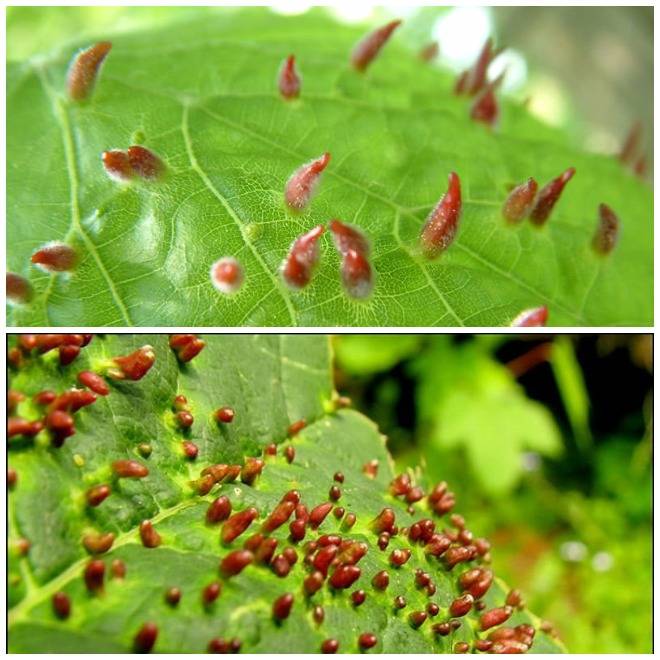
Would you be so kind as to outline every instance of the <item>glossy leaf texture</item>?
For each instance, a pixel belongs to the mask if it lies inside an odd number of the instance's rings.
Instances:
[[[391,507],[401,531],[415,520],[432,517],[424,499],[416,502],[410,515],[407,503],[388,492],[394,474],[385,442],[372,422],[353,410],[338,407],[331,380],[330,350],[326,336],[205,336],[206,346],[190,363],[179,363],[164,336],[95,336],[71,365],[59,367],[55,352],[27,356],[19,369],[11,369],[11,389],[24,395],[14,413],[31,420],[39,415],[31,396],[47,388],[59,392],[76,384],[76,372],[100,368],[113,355],[128,354],[148,341],[157,356],[153,367],[139,382],[109,381],[110,393],[74,414],[76,433],[55,449],[44,436],[10,439],[9,466],[17,475],[9,494],[9,648],[15,652],[127,652],[134,648],[136,634],[143,649],[152,638],[154,623],[158,630],[154,652],[204,652],[213,638],[240,639],[242,652],[318,652],[326,639],[338,640],[342,652],[357,652],[359,635],[370,633],[377,637],[376,652],[448,652],[457,641],[473,642],[477,635],[477,613],[462,617],[459,628],[446,637],[433,635],[431,625],[446,620],[450,603],[459,595],[458,576],[476,561],[448,572],[437,558],[425,555],[424,546],[409,543],[402,531],[381,551],[372,522],[385,507]],[[306,598],[302,582],[311,572],[304,562],[304,543],[329,534],[365,543],[367,552],[357,562],[362,574],[350,589],[331,590],[327,583]],[[308,511],[327,501],[356,515],[356,523],[349,529],[331,512],[315,530],[308,525],[304,542],[291,542],[287,524],[265,532],[265,521],[289,490],[296,489]],[[226,558],[259,530],[278,541],[278,553],[293,545],[299,558],[286,577],[279,577],[265,565],[244,564],[245,553]],[[243,464],[247,458],[264,455],[264,470],[248,485],[241,480],[217,485],[203,496],[190,485],[204,468],[221,462]],[[205,523],[210,502],[226,495],[234,513],[253,507],[259,512],[249,529],[229,544],[220,543],[221,524]],[[84,535],[114,533],[112,549],[96,558],[106,566],[103,588],[90,592],[82,578],[91,559],[80,541]],[[537,630],[531,652],[562,652],[560,643],[540,630],[540,621],[524,609],[515,612],[508,625],[531,623]],[[138,460],[150,470],[144,478],[111,480],[109,464],[121,460]],[[174,422],[173,399],[184,394],[195,423],[183,431]],[[503,605],[508,590],[497,579],[483,599],[488,609]],[[408,615],[424,609],[430,600],[438,604],[439,614],[416,629]],[[432,598],[415,585],[415,569],[427,571],[438,588]],[[102,482],[112,484],[112,493],[86,507],[85,492]],[[236,412],[231,424],[219,425],[213,415],[219,403],[229,404]],[[390,571],[390,587],[381,593],[372,587],[371,578],[383,569]],[[277,622],[272,614],[286,612],[286,600],[274,609],[275,602],[289,592],[295,597],[289,616]],[[183,437],[199,446],[196,460],[186,458],[180,446]],[[392,567],[390,553],[410,549],[410,558],[399,568]],[[111,569],[116,560],[124,561],[125,577],[115,578]],[[366,601],[354,607],[351,591],[365,589]],[[213,521],[227,518],[226,502],[214,509]],[[406,609],[393,609],[394,597],[404,596]],[[292,424],[304,418],[308,424],[293,435]],[[363,467],[376,461],[379,467],[372,478]],[[325,619],[317,624],[312,613],[321,605]],[[153,532],[140,522],[148,519],[158,536],[152,544]],[[422,473],[412,478],[428,492]],[[434,518],[438,526],[449,525],[448,516]],[[22,538],[30,541],[28,553],[20,552]],[[95,585],[93,569],[88,569],[88,584]],[[296,450],[290,463],[283,448]],[[276,442],[276,454],[261,451]]]
[[[422,61],[404,45],[398,29],[366,72],[356,72],[349,63],[351,49],[371,27],[337,25],[320,9],[296,17],[276,15],[264,8],[172,10],[172,20],[124,32],[104,32],[9,65],[7,86],[8,142],[7,210],[8,270],[28,277],[35,290],[31,303],[9,309],[10,324],[122,326],[349,325],[507,326],[521,310],[547,305],[550,325],[648,325],[652,323],[652,193],[648,186],[625,171],[615,157],[584,153],[563,133],[533,120],[520,104],[503,98],[500,125],[493,131],[469,118],[469,100],[452,94],[454,79],[444,68]],[[283,282],[278,269],[295,237],[334,218],[356,225],[370,240],[375,287],[368,299],[352,300],[342,288],[340,260],[327,233],[321,241],[321,263],[308,287],[292,291]],[[534,176],[541,187],[569,167],[577,168],[545,226],[508,226],[500,214],[510,188]],[[427,215],[445,192],[448,172],[459,174],[464,197],[461,224],[455,242],[434,262],[424,258],[417,242]],[[102,152],[142,144],[164,161],[168,175],[161,181],[114,182],[102,170]],[[89,101],[69,102],[65,92],[67,66],[77,49],[108,39],[113,44]],[[333,155],[311,202],[301,213],[290,212],[284,201],[284,186],[295,169],[326,151]],[[75,246],[81,260],[72,274],[49,275],[30,266],[30,255],[47,241],[64,241]],[[621,238],[614,251],[602,259],[591,247],[601,202],[621,216]],[[225,255],[239,259],[246,277],[239,293],[223,297],[209,279],[210,265]],[[282,60],[293,53],[303,78],[299,99],[286,101],[278,93],[277,76]]]

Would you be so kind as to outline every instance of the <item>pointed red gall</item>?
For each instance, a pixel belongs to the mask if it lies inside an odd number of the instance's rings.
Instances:
[[[144,547],[149,548],[154,548],[159,546],[162,541],[160,534],[155,529],[151,521],[145,520],[140,524],[139,531],[141,540]]]
[[[91,554],[102,554],[108,551],[112,547],[115,537],[114,533],[110,532],[105,533],[93,534],[87,534],[82,538],[82,543],[86,550]]]
[[[458,228],[462,207],[460,181],[457,173],[451,172],[449,176],[448,189],[439,202],[429,215],[421,233],[421,243],[424,253],[430,258],[435,258],[446,249],[453,242]]]
[[[296,519],[290,523],[289,527],[291,540],[295,542],[301,541],[305,537],[306,531],[306,520],[302,519]]]
[[[391,36],[394,31],[402,22],[401,20],[394,20],[382,27],[373,31],[367,35],[355,46],[351,56],[351,63],[354,68],[359,71],[364,71],[375,58]]]
[[[244,568],[253,562],[254,556],[252,552],[248,550],[243,549],[241,550],[236,550],[230,553],[221,561],[220,570],[224,575],[228,577],[236,575],[242,572]]]
[[[262,540],[255,551],[255,562],[266,565],[270,564],[278,544],[278,540],[274,538],[270,537]],[[288,560],[282,555],[277,555],[282,558],[279,567],[282,568],[283,575],[287,575],[290,566]]]
[[[281,66],[278,77],[278,88],[283,98],[288,100],[297,98],[300,94],[301,82],[301,78],[296,68],[294,55],[289,55],[284,61]]]
[[[468,76],[469,72],[466,70],[459,74],[455,82],[454,89],[454,94],[459,95],[463,94],[466,90],[467,85],[468,81]]]
[[[247,457],[244,466],[242,467],[240,477],[242,482],[251,485],[262,472],[265,465],[264,459],[252,457]]]
[[[183,410],[175,413],[175,419],[177,426],[181,429],[187,429],[191,427],[194,422],[194,418],[192,414],[188,411]]]
[[[71,415],[61,410],[54,410],[49,412],[45,419],[45,426],[51,433],[54,446],[59,447],[63,444],[65,439],[75,434],[74,421]]]
[[[272,612],[273,616],[277,621],[281,621],[289,617],[294,601],[294,596],[290,593],[286,593],[275,600],[272,607]]]
[[[548,314],[548,309],[545,305],[540,307],[525,310],[518,315],[511,323],[511,327],[542,327],[546,325]]]
[[[120,182],[125,182],[131,180],[134,175],[128,156],[127,152],[116,149],[104,151],[102,154],[102,161],[106,174],[113,179]]]
[[[85,493],[86,500],[88,505],[94,507],[99,506],[111,493],[111,486],[104,484],[101,485],[93,486]]]
[[[284,500],[277,505],[262,525],[262,530],[268,534],[287,522],[297,505],[293,501]]]
[[[326,152],[322,156],[303,165],[294,172],[289,179],[285,187],[285,200],[287,204],[291,209],[300,211],[304,209],[309,203],[314,193],[319,181],[321,173],[325,170],[330,160],[330,153]]]
[[[505,622],[513,613],[513,609],[509,606],[503,606],[505,607],[500,607],[489,610],[480,616],[480,627],[482,631],[501,624]]]
[[[361,300],[370,296],[374,285],[372,269],[368,260],[363,254],[353,250],[349,250],[343,260],[341,267],[341,276],[344,289],[349,296],[355,299]]]
[[[321,653],[326,654],[334,654],[338,652],[339,646],[339,642],[335,639],[327,639],[322,642],[321,647]]]
[[[6,294],[8,302],[15,304],[25,304],[31,299],[32,293],[32,288],[28,280],[17,274],[8,272],[6,274]]]
[[[218,582],[212,582],[205,587],[202,592],[202,602],[204,606],[209,606],[216,601],[221,594],[222,590],[222,585]]]
[[[295,436],[308,425],[305,419],[301,419],[292,423],[288,428],[287,433],[289,437]]]
[[[604,255],[609,254],[614,248],[618,240],[620,222],[618,217],[610,207],[602,203],[598,206],[599,216],[598,225],[592,241],[593,249],[598,253]]]
[[[215,411],[214,416],[217,422],[222,423],[230,423],[233,421],[235,414],[234,410],[230,407],[224,406]]]
[[[365,650],[374,647],[377,643],[377,637],[372,633],[362,633],[358,639],[358,643],[361,649]]]
[[[494,90],[494,86],[489,84],[476,98],[471,108],[470,113],[471,119],[485,124],[490,127],[494,127],[498,121],[499,115],[499,105]]]
[[[484,44],[474,64],[469,70],[465,72],[465,78],[462,87],[463,89],[457,93],[464,91],[471,97],[481,91],[486,84],[487,76],[487,71],[490,64],[500,53],[502,49],[493,49],[492,41],[489,37]]]
[[[80,101],[88,97],[92,91],[98,74],[98,70],[111,49],[112,43],[105,41],[96,44],[78,53],[73,59],[68,72],[67,87],[69,96],[74,100]]]
[[[538,194],[536,203],[530,214],[530,218],[533,224],[538,225],[543,225],[548,219],[565,186],[575,173],[575,168],[571,167],[566,170],[560,175],[548,183]]]
[[[345,589],[350,587],[361,575],[361,570],[358,566],[352,565],[339,565],[332,574],[329,580],[330,585],[335,589]]]
[[[136,634],[134,638],[134,650],[138,653],[149,653],[153,648],[158,636],[158,628],[155,623],[147,622],[140,629]]]
[[[318,505],[310,512],[309,517],[309,522],[311,529],[317,529],[329,513],[333,506],[332,502],[327,502]]]
[[[632,164],[640,148],[642,132],[642,123],[638,120],[632,125],[630,130],[625,139],[618,157],[621,162],[627,164]]]
[[[9,417],[7,425],[7,435],[9,438],[17,436],[22,436],[31,437],[37,435],[43,428],[43,423],[37,421],[33,422],[17,417]]]
[[[77,260],[77,255],[73,248],[61,242],[52,242],[45,245],[31,255],[31,262],[45,271],[50,273],[57,272],[63,272],[72,270],[76,264]]]
[[[115,475],[119,478],[145,478],[149,473],[148,468],[138,461],[132,460],[125,459],[112,462],[112,469]]]
[[[298,237],[293,243],[287,256],[282,265],[281,270],[283,278],[288,285],[293,288],[301,288],[309,284],[314,270],[319,260],[319,250],[318,241],[324,231],[323,225],[318,225],[308,232]]]
[[[291,445],[287,445],[289,446],[286,446],[283,452],[286,459],[288,463],[292,463],[295,458],[295,448]]]
[[[510,223],[518,223],[528,216],[534,204],[537,191],[538,185],[534,178],[530,177],[527,181],[520,184],[512,189],[507,198],[503,206],[502,213],[503,217]]]
[[[93,592],[100,591],[103,587],[105,572],[105,563],[101,559],[91,560],[86,566],[83,575],[83,576],[87,589]]]
[[[232,508],[231,503],[227,496],[223,495],[215,499],[209,506],[206,513],[206,522],[209,524],[214,524],[225,520],[229,517]]]
[[[188,362],[198,355],[206,346],[205,342],[193,334],[170,335],[169,345],[175,352],[179,361],[183,363]]]
[[[435,59],[438,55],[439,51],[439,46],[437,42],[433,41],[422,48],[419,53],[419,57],[424,61],[431,61]]]
[[[69,617],[71,609],[71,602],[69,596],[65,593],[60,591],[54,594],[52,598],[52,604],[54,612],[59,619],[66,619]]]
[[[251,507],[232,515],[223,525],[221,533],[222,542],[226,544],[230,543],[244,532],[256,518],[258,514],[257,509],[253,507]]]
[[[134,174],[146,180],[153,180],[158,178],[163,174],[165,167],[161,159],[148,149],[138,145],[128,147],[127,154],[129,164]]]
[[[332,234],[333,240],[338,251],[342,256],[346,256],[351,249],[363,255],[367,256],[370,250],[369,243],[365,236],[356,228],[337,219],[334,219],[329,222],[329,228]]]
[[[108,375],[112,378],[119,380],[126,379],[137,381],[144,377],[154,364],[156,356],[152,346],[146,345],[128,355],[116,357],[112,360],[117,367],[108,370]]]
[[[80,353],[80,347],[73,345],[63,345],[59,347],[58,354],[60,364],[64,366],[71,364],[76,358]]]
[[[362,470],[364,474],[368,477],[373,479],[377,476],[379,467],[379,461],[376,459],[372,459],[374,460],[369,461],[362,466]]]
[[[635,162],[633,166],[633,171],[638,177],[642,178],[646,175],[647,169],[647,160],[645,155],[641,155]]]
[[[89,371],[83,371],[78,374],[77,379],[79,383],[87,387],[95,393],[104,396],[108,395],[110,391],[106,381],[99,374]]]
[[[453,600],[449,608],[449,614],[453,617],[461,617],[467,614],[471,610],[474,603],[474,597],[469,592]]]

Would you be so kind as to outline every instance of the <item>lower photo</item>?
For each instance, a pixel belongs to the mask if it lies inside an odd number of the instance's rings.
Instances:
[[[531,335],[209,334],[24,334],[8,336],[7,563],[8,651],[15,653],[650,653],[652,649],[652,334]]]

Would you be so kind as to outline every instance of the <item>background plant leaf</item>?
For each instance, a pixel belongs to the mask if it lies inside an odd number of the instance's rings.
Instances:
[[[356,652],[360,632],[373,631],[379,638],[377,652],[447,652],[458,639],[474,639],[476,618],[464,617],[462,627],[448,638],[434,637],[429,624],[416,631],[408,624],[407,613],[425,607],[428,597],[414,586],[414,568],[430,570],[438,588],[433,600],[445,608],[457,594],[456,576],[426,558],[422,547],[414,546],[411,560],[398,571],[389,567],[389,551],[407,545],[401,535],[393,538],[387,552],[378,551],[370,522],[385,505],[394,508],[400,526],[425,516],[421,501],[414,516],[405,511],[407,505],[386,493],[393,471],[385,443],[372,422],[355,411],[334,409],[328,340],[320,336],[208,336],[208,346],[189,364],[179,366],[164,336],[110,336],[95,338],[70,367],[60,367],[54,353],[27,357],[24,365],[12,374],[11,387],[28,397],[18,405],[17,415],[34,420],[41,414],[29,397],[45,388],[61,391],[73,385],[79,369],[98,369],[111,357],[150,342],[156,353],[155,367],[139,382],[112,382],[110,395],[75,413],[77,433],[56,450],[42,433],[33,443],[11,440],[9,463],[18,473],[18,483],[9,496],[10,549],[23,537],[32,542],[27,557],[11,550],[9,572],[9,646],[13,652],[125,652],[131,650],[133,636],[144,621],[156,621],[160,631],[155,650],[162,652],[203,652],[212,637],[240,637],[246,652],[318,652],[322,640],[336,636],[343,651]],[[345,473],[340,504],[357,515],[357,524],[347,533],[331,514],[317,533],[308,531],[308,539],[330,531],[367,542],[370,550],[360,563],[362,576],[355,586],[369,592],[361,608],[352,608],[348,593],[334,593],[326,587],[307,600],[300,589],[307,570],[301,557],[286,579],[278,578],[265,567],[249,566],[238,576],[224,579],[223,593],[210,611],[201,606],[200,591],[218,576],[219,559],[229,551],[219,545],[218,529],[202,523],[208,503],[220,493],[228,494],[236,511],[248,506],[258,507],[260,523],[288,489],[297,488],[308,508],[326,500],[336,470]],[[253,487],[237,482],[217,486],[206,497],[195,494],[189,484],[204,466],[218,462],[243,462],[244,456],[260,454],[265,444],[272,442],[294,446],[296,459],[289,465],[280,448]],[[88,595],[81,576],[88,558],[79,540],[88,530],[113,531],[117,539],[103,560],[124,559],[128,571],[123,581],[108,577],[103,595]],[[84,507],[84,492],[92,485],[110,479],[109,463],[119,458],[135,458],[147,464],[151,473],[144,479],[122,481],[98,508]],[[195,462],[186,461],[181,450],[182,433],[175,428],[171,406],[175,394],[186,394],[195,419],[189,436],[200,448]],[[297,598],[291,616],[280,625],[272,622],[271,603],[288,590]],[[151,519],[164,542],[156,549],[142,547],[136,527],[144,519]],[[54,618],[50,598],[60,589],[72,598],[72,616],[63,622]],[[234,423],[219,428],[211,412],[226,403],[236,410]],[[388,567],[392,578],[388,591],[378,594],[370,585],[372,575]],[[560,652],[560,644],[539,630],[533,651]],[[507,587],[498,581],[484,599],[489,607],[502,603]],[[175,609],[163,601],[166,588],[179,585],[184,595]],[[287,426],[304,416],[309,425],[293,439],[287,439]],[[409,606],[397,615],[391,605],[396,594],[404,594]],[[325,608],[325,623],[315,625],[310,612],[317,603]],[[363,473],[363,464],[378,459],[379,471],[373,480]],[[540,621],[525,610],[516,612],[511,622]],[[141,458],[136,445],[146,441],[153,447],[149,458]],[[287,526],[273,533],[283,548],[287,543]],[[257,523],[230,547],[238,548]]]
[[[7,74],[7,269],[29,277],[36,292],[31,304],[10,309],[9,323],[19,325],[391,325],[507,325],[521,309],[548,304],[551,325],[650,325],[652,321],[652,193],[646,185],[625,172],[613,157],[581,153],[571,146],[569,137],[532,119],[520,105],[504,99],[501,126],[494,132],[468,120],[468,102],[452,96],[453,77],[439,67],[423,64],[395,37],[364,76],[348,67],[348,53],[367,28],[334,24],[321,9],[296,17],[277,16],[262,8],[241,11],[167,8],[168,19],[144,27],[144,15],[104,30],[91,21],[95,34],[9,64]],[[323,238],[321,267],[309,287],[299,293],[288,290],[279,278],[278,267],[296,235],[335,216],[357,225],[370,237],[377,280],[373,296],[366,303],[349,300],[340,285],[339,260],[328,235]],[[506,227],[499,214],[508,186],[533,175],[542,184],[571,165],[578,169],[546,227]],[[417,237],[427,214],[445,190],[448,171],[459,172],[465,193],[462,225],[455,243],[438,261],[426,262],[417,253]],[[107,178],[100,163],[100,152],[138,142],[152,149],[166,161],[171,176],[163,184],[121,186]],[[71,105],[64,94],[67,65],[77,48],[108,37],[114,43],[92,100]],[[295,167],[327,150],[333,154],[317,197],[305,213],[294,216],[283,208],[283,186]],[[81,252],[81,262],[72,276],[45,276],[28,265],[31,252],[48,240],[67,240]],[[605,201],[622,216],[621,242],[607,259],[596,258],[590,247],[598,205]],[[246,280],[240,293],[228,298],[214,290],[207,275],[212,262],[230,253],[245,265]],[[281,60],[293,51],[304,76],[302,100],[286,104],[276,93],[275,78]],[[11,25],[26,26],[15,17]]]
[[[508,494],[517,485],[524,470],[524,454],[529,451],[552,457],[561,453],[563,449],[561,435],[549,411],[541,404],[528,398],[509,370],[491,359],[484,345],[477,342],[451,347],[451,336],[434,338],[433,345],[424,357],[416,360],[412,368],[420,379],[416,396],[421,421],[429,426],[427,445],[435,455],[442,456],[457,449],[465,451],[471,469],[485,491],[492,495]]]

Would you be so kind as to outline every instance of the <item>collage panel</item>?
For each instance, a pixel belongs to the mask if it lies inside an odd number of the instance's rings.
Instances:
[[[653,342],[651,334],[514,335],[112,334],[21,334],[8,337],[8,646],[11,653],[466,653],[650,653],[652,646],[652,456],[651,397]]]
[[[653,125],[653,7],[371,7],[349,7],[156,7],[10,7],[7,11],[7,320],[11,327],[448,327],[459,326],[652,327],[653,239],[652,145]]]

